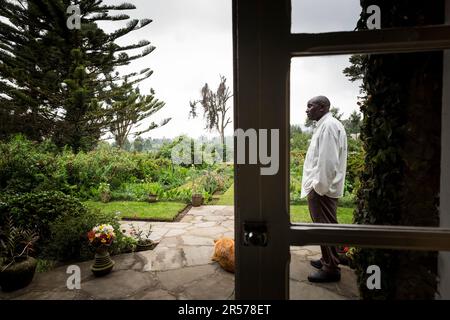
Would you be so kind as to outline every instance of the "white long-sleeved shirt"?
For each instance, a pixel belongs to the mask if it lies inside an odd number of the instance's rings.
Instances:
[[[340,121],[334,118],[329,111],[318,122],[315,130],[311,139],[304,163],[301,194],[302,198],[307,196],[313,189],[320,195],[325,195],[332,198],[343,197],[347,163],[347,136],[344,127]]]

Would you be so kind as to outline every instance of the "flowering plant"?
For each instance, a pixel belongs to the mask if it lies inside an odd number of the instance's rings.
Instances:
[[[92,230],[88,232],[88,239],[91,245],[97,247],[104,245],[108,246],[112,243],[115,237],[114,229],[111,225],[107,224],[103,224],[93,228]]]
[[[132,224],[130,224],[130,235],[131,235],[136,239],[138,244],[140,245],[144,245],[152,243],[153,241],[150,239],[149,238],[152,232],[152,227],[150,224],[147,231],[146,232],[138,227],[136,227]]]

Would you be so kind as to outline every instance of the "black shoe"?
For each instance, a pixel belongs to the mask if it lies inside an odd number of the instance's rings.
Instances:
[[[319,282],[323,283],[328,282],[335,282],[340,281],[341,277],[340,271],[326,272],[322,269],[321,269],[311,273],[308,277],[309,282]]]
[[[321,269],[323,265],[320,259],[318,260],[311,260],[310,262],[311,266],[315,267],[313,268]]]

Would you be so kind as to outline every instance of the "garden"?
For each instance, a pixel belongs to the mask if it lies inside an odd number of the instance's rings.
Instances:
[[[0,143],[0,226],[6,235],[2,235],[2,256],[5,260],[13,258],[15,253],[28,253],[37,259],[37,271],[44,271],[58,264],[93,259],[95,251],[89,243],[87,233],[96,226],[103,224],[111,225],[115,231],[115,241],[111,244],[110,253],[115,254],[133,251],[136,247],[136,237],[128,237],[121,232],[120,220],[174,221],[180,213],[187,210],[196,196],[200,196],[201,203],[208,204],[216,193],[226,191],[232,183],[233,167],[225,164],[186,166],[172,164],[169,151],[176,141],[169,143],[156,152],[151,153],[123,151],[104,142],[92,151],[75,153],[68,149],[59,150],[51,142],[35,143],[19,135]],[[23,244],[33,242],[33,246],[24,251]]]
[[[138,230],[131,236],[125,235],[121,229],[120,222],[124,220],[163,221],[168,222],[175,221],[193,205],[234,205],[233,165],[228,163],[185,165],[172,164],[171,151],[180,139],[165,142],[158,150],[147,152],[127,151],[102,142],[93,151],[75,153],[69,148],[58,149],[51,141],[33,142],[21,135],[17,135],[0,144],[0,225],[4,233],[1,237],[3,264],[23,255],[29,255],[36,258],[37,272],[45,271],[62,264],[93,259],[96,253],[88,235],[95,227],[102,225],[110,226],[114,231],[114,238],[108,251],[113,255],[137,250],[139,240],[143,240],[142,231]],[[292,131],[290,192],[291,202],[291,221],[296,222],[311,222],[306,200],[300,198],[302,170],[306,146],[310,134]],[[349,154],[348,173],[344,198],[340,202],[338,217],[339,223],[352,223],[355,198],[363,154],[357,142],[351,142],[352,146]]]

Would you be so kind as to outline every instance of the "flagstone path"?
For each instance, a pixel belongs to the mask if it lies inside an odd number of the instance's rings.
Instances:
[[[0,299],[165,299],[234,299],[234,274],[222,270],[211,258],[214,246],[214,240],[223,237],[234,237],[234,217],[233,206],[203,206],[197,208],[193,208],[177,223],[151,222],[152,230],[151,239],[160,242],[154,250],[120,255],[112,257],[116,264],[112,272],[105,277],[95,278],[89,269],[92,261],[77,264],[81,270],[81,289],[69,290],[66,284],[67,279],[70,275],[66,273],[67,267],[60,267],[45,273],[36,274],[32,283],[27,287],[12,293],[0,293]],[[320,257],[320,249],[316,245],[307,247],[291,247],[290,282],[290,299],[359,299],[356,284],[356,278],[352,270],[342,266],[342,279],[339,283],[325,284],[310,284],[306,279],[312,268],[308,261]],[[130,222],[142,229],[146,229],[148,222]],[[130,221],[121,223],[123,230],[129,233]]]

